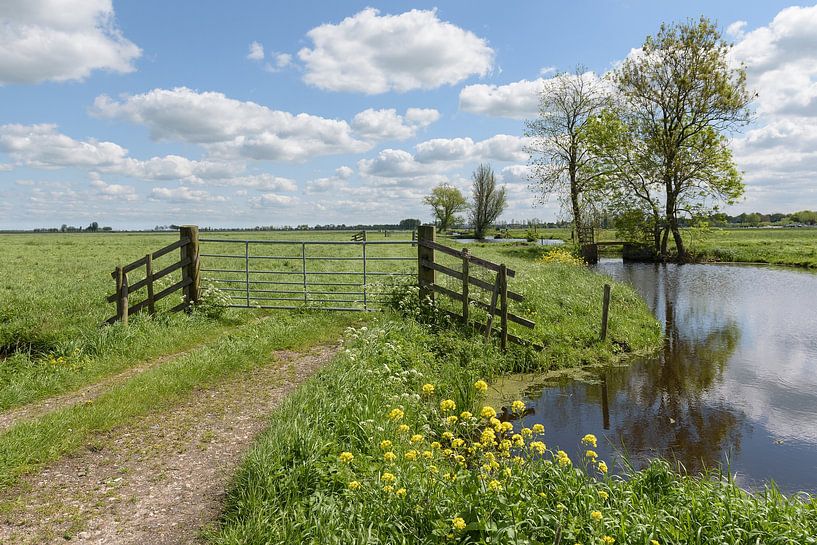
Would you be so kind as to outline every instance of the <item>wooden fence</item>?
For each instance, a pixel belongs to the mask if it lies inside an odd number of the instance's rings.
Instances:
[[[366,241],[367,239],[367,235],[365,230],[362,230],[362,231],[355,233],[351,238],[352,241]]]
[[[128,316],[144,310],[152,314],[156,312],[155,303],[180,290],[184,291],[182,302],[170,309],[171,313],[188,309],[199,300],[200,289],[199,270],[199,251],[198,230],[197,226],[181,226],[179,240],[124,266],[118,266],[111,274],[117,284],[115,293],[107,297],[107,302],[116,303],[116,314],[105,322],[110,323],[120,321],[127,324]],[[153,261],[171,252],[179,248],[180,255],[178,261],[154,272]],[[156,293],[155,282],[180,269],[182,279]],[[128,274],[142,267],[145,269],[144,278],[132,284],[128,283]],[[130,295],[144,288],[147,292],[144,300],[133,305],[129,304]]]
[[[500,320],[499,330],[501,347],[505,349],[509,340],[518,344],[533,345],[531,342],[508,333],[508,322],[513,322],[528,328],[533,328],[535,323],[509,311],[509,300],[520,302],[524,300],[523,296],[508,289],[508,278],[516,277],[516,272],[502,264],[497,264],[475,256],[471,255],[467,248],[459,250],[445,246],[436,242],[435,226],[420,226],[418,232],[418,282],[421,298],[435,300],[435,294],[440,294],[461,303],[461,312],[447,312],[467,324],[471,322],[471,305],[487,312],[487,323],[483,327],[486,339],[490,337],[493,327],[494,316],[499,316]],[[460,270],[445,266],[434,260],[436,251],[462,260]],[[454,291],[439,284],[436,280],[436,272],[460,281],[461,291]],[[471,266],[477,266],[496,273],[495,281],[490,283],[471,274]],[[490,303],[486,303],[471,296],[470,290],[472,286],[484,290],[490,294]]]

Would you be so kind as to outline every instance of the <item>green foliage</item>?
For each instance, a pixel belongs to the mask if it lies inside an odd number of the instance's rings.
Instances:
[[[488,228],[499,216],[507,205],[505,187],[497,188],[495,176],[490,165],[480,164],[473,174],[471,214],[470,218],[475,234],[475,238],[480,239],[484,238],[485,233]]]
[[[212,319],[222,318],[226,312],[231,302],[228,293],[220,289],[211,283],[207,283],[201,290],[198,302],[195,304],[194,311]]]
[[[443,183],[433,188],[431,195],[424,197],[423,202],[431,207],[439,231],[444,232],[448,229],[455,223],[461,220],[456,215],[467,210],[468,206],[467,200],[459,190],[449,184]]]

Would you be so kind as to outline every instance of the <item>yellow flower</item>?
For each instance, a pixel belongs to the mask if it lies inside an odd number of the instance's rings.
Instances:
[[[385,453],[383,457],[384,459],[387,463],[391,463],[395,461],[397,457],[395,453],[390,451]]]
[[[407,491],[406,490],[405,488],[400,488],[395,491],[395,495],[403,497],[405,496]]]
[[[456,474],[452,472],[449,472],[443,477],[447,480],[452,481],[452,482],[456,480]]]
[[[493,479],[495,480],[491,480],[488,484],[488,489],[492,491],[498,491],[502,489],[502,485],[500,481]]]
[[[495,417],[491,417],[490,419],[489,417],[489,424],[498,432],[502,430],[502,423],[499,419]]]
[[[500,451],[506,452],[510,450],[511,446],[511,441],[506,439],[504,439],[500,442],[499,447],[498,447]]]
[[[456,405],[454,401],[450,399],[447,399],[440,402],[440,410],[443,412],[448,412],[453,411],[456,409]]]
[[[524,446],[524,439],[522,435],[520,434],[514,434],[511,439],[515,447],[520,447]]]
[[[424,438],[423,435],[419,434],[415,434],[411,436],[410,441],[411,443],[415,443],[422,442]]]
[[[453,433],[449,431],[446,431],[440,436],[444,439],[449,441],[453,439]]]
[[[496,412],[494,408],[490,406],[484,406],[481,411],[481,415],[482,417],[488,419],[497,417],[496,416]]]
[[[414,460],[418,457],[418,452],[415,450],[409,450],[404,455],[407,460]]]
[[[388,440],[384,440],[380,442],[380,448],[384,450],[387,450],[392,448],[392,441]]]
[[[527,427],[523,427],[520,431],[520,433],[523,437],[527,438],[532,436],[533,434],[532,430],[531,429]]]
[[[383,487],[384,492],[390,493],[394,490],[392,486],[388,485],[387,485]]]
[[[615,538],[606,535],[602,537],[602,542],[606,545],[611,545],[615,542]]]
[[[524,402],[520,400],[514,400],[511,406],[513,412],[518,414],[523,413],[526,407]]]
[[[409,426],[405,424],[402,424],[398,426],[398,432],[403,433],[407,433],[409,430]]]
[[[512,472],[511,468],[506,468],[503,470],[503,474],[508,478],[512,476]]]
[[[650,545],[660,545],[659,541],[652,539],[650,541]]]
[[[434,385],[429,383],[422,385],[422,392],[426,395],[430,395],[434,393],[435,389]]]
[[[487,428],[482,431],[481,437],[481,442],[485,444],[494,444],[496,435],[493,429]]]
[[[475,389],[479,392],[483,393],[487,391],[488,387],[487,383],[483,380],[479,380],[474,383],[474,385]]]
[[[598,463],[598,470],[602,473],[606,474],[608,472],[608,468],[607,464],[603,461],[602,461]]]
[[[402,409],[398,408],[393,408],[388,414],[388,419],[392,421],[397,421],[403,418],[404,416],[404,412]]]
[[[561,511],[567,509],[565,505],[560,502],[558,504],[557,502],[556,508]]]
[[[353,490],[358,490],[361,486],[361,484],[357,481],[350,481],[348,484],[348,489]]]
[[[457,438],[452,441],[451,446],[455,449],[462,448],[460,447],[464,446],[465,442],[462,438]]]
[[[543,425],[541,424],[534,424],[532,428],[533,432],[539,434],[544,433],[545,430]]]
[[[598,455],[595,451],[591,450],[587,450],[585,453],[585,456],[590,459],[593,460],[595,460],[598,456]]]
[[[513,431],[513,424],[510,422],[502,422],[501,426],[501,430],[506,433],[509,433]]]
[[[560,449],[557,453],[556,457],[558,462],[560,466],[567,466],[571,464],[572,463],[569,457],[565,451],[561,450]]]
[[[339,460],[344,463],[349,463],[353,460],[354,456],[351,452],[343,451],[345,452],[341,452],[339,456]]]
[[[600,521],[602,518],[602,513],[597,510],[593,510],[590,515],[593,520],[596,521]]]
[[[452,520],[452,525],[455,530],[460,531],[466,528],[466,524],[463,518],[459,517],[454,517]]]
[[[430,465],[428,468],[430,472],[435,473],[439,472],[437,466],[433,465]]]
[[[598,447],[597,446],[597,439],[595,435],[591,434],[586,434],[582,439],[582,443],[592,446],[594,448]]]
[[[603,500],[607,500],[609,496],[607,492],[602,490],[599,490],[598,493],[599,498]]]
[[[381,481],[386,483],[390,483],[395,482],[396,478],[392,473],[388,472],[384,472],[381,477]]]
[[[430,444],[430,445],[432,449],[440,449],[442,444],[437,441],[435,441]]]
[[[464,411],[460,414],[460,418],[463,420],[467,420],[473,417],[472,413],[468,411]]]
[[[546,446],[543,442],[539,441],[534,441],[529,444],[530,449],[536,452],[540,455],[541,455],[545,454]]]
[[[432,459],[433,457],[433,452],[429,450],[425,450],[427,451],[423,451],[422,456],[426,459]]]
[[[458,417],[454,415],[451,415],[446,418],[446,421],[448,425],[453,425],[457,423]]]

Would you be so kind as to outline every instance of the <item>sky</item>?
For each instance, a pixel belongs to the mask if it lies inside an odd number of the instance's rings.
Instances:
[[[745,64],[750,88],[758,93],[754,122],[733,137],[733,152],[746,184],[746,196],[728,212],[817,210],[817,7],[772,1],[557,1],[382,2],[158,0],[1,0],[0,5],[0,230],[98,224],[131,229],[190,223],[205,226],[395,223],[405,218],[432,219],[422,199],[437,183],[451,183],[467,193],[474,168],[488,162],[508,191],[508,207],[500,219],[553,221],[563,216],[555,199],[542,203],[529,186],[523,122],[537,115],[537,96],[547,78],[580,65],[600,75],[612,69],[664,23],[705,16],[715,20],[733,45],[732,61]]]

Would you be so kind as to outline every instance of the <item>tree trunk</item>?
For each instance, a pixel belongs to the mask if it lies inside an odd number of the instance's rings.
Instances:
[[[681,236],[680,230],[678,225],[677,218],[673,218],[672,224],[670,225],[674,240],[677,249],[679,262],[684,262],[686,259],[686,252],[683,240]]]

